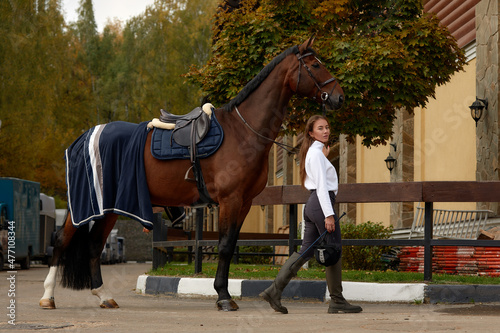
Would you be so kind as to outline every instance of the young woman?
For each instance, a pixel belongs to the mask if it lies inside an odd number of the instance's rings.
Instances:
[[[283,266],[271,286],[262,292],[260,296],[269,303],[274,310],[285,314],[289,312],[287,308],[281,305],[281,294],[286,286],[304,264],[315,255],[312,247],[306,251],[315,240],[327,229],[326,239],[328,243],[341,243],[341,237],[340,226],[335,217],[334,207],[335,199],[338,189],[338,180],[335,168],[326,157],[331,149],[327,145],[330,133],[330,129],[326,118],[316,114],[308,120],[304,133],[304,137],[299,154],[300,162],[300,176],[302,184],[311,194],[305,206],[304,212],[305,230],[301,250],[293,253]],[[336,264],[326,268],[326,279],[331,298],[328,313],[336,313],[340,312],[351,313],[361,312],[362,308],[348,303],[342,295],[342,266],[341,259]]]

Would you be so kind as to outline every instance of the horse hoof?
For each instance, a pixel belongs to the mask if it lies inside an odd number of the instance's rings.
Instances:
[[[239,306],[231,299],[227,300],[221,300],[216,302],[217,307],[220,312],[220,310],[225,311],[235,311],[239,309]]]
[[[55,303],[54,299],[41,299],[39,302],[40,307],[44,309],[55,309]]]
[[[100,305],[101,308],[119,308],[118,304],[112,299],[108,299],[108,300],[103,301]]]

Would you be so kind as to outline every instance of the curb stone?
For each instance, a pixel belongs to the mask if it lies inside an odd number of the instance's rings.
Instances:
[[[500,302],[500,285],[439,285],[420,283],[372,283],[343,281],[343,293],[345,298],[351,301],[376,302],[424,302],[433,304],[438,303],[483,303]],[[140,275],[137,281],[136,292],[149,295],[164,295],[184,297],[218,297],[213,286],[214,278],[187,278],[156,276]],[[297,280],[291,280],[281,295],[284,299],[329,301],[330,298],[325,281]],[[246,297],[251,298],[259,297],[259,293],[271,285],[272,280],[251,280],[229,279],[229,291],[233,297],[240,298]]]
[[[425,288],[425,292],[427,296],[427,301],[432,304],[439,303],[489,303],[500,302],[500,286],[496,285],[427,285]]]

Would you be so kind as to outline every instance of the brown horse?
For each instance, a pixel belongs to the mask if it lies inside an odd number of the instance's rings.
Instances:
[[[219,205],[219,261],[214,286],[218,294],[217,309],[228,311],[239,309],[228,292],[228,279],[230,263],[242,224],[252,205],[252,201],[266,186],[268,171],[268,155],[285,116],[288,102],[294,93],[320,101],[329,110],[341,108],[344,98],[343,91],[336,81],[318,59],[311,47],[313,42],[313,37],[301,45],[289,48],[269,63],[235,98],[222,108],[215,110],[215,114],[224,132],[224,139],[219,149],[211,156],[201,160],[201,167],[209,196]],[[57,265],[65,265],[63,275],[63,285],[77,289],[90,288],[93,294],[100,298],[100,307],[119,307],[108,292],[104,289],[100,269],[100,254],[118,215],[110,213],[95,222],[91,230],[88,225],[74,228],[70,215],[56,237],[56,245],[49,273],[44,283],[45,291],[39,305],[44,308],[55,308],[54,299]],[[190,160],[159,160],[154,158],[149,149],[144,148],[144,164],[151,203],[157,206],[188,206],[198,201],[200,196],[196,185],[184,180],[186,172],[191,166]],[[83,244],[78,254],[87,257],[61,263],[59,259],[63,253],[77,252],[75,243]],[[85,267],[90,275],[89,282],[73,283],[84,274],[77,270]],[[151,147],[151,133],[149,133],[144,147]],[[84,234],[86,241],[81,240],[80,234]]]

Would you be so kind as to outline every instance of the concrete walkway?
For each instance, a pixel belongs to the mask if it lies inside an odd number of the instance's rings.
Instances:
[[[282,303],[290,310],[288,316],[273,311],[267,303],[257,298],[245,297],[236,301],[241,309],[231,312],[216,311],[215,297],[181,297],[146,295],[137,294],[135,288],[139,276],[151,269],[151,264],[134,264],[102,265],[103,280],[119,305],[119,309],[101,309],[97,298],[88,290],[72,290],[57,286],[55,292],[56,310],[40,309],[38,302],[43,292],[43,283],[49,268],[40,266],[16,272],[15,326],[8,323],[8,311],[9,301],[7,279],[7,270],[0,273],[0,305],[3,310],[0,332],[76,332],[83,333],[106,332],[113,333],[134,332],[155,333],[159,332],[234,333],[262,333],[347,332],[351,333],[384,332],[438,333],[459,332],[498,332],[500,325],[500,303],[494,304],[430,304],[375,302],[355,302],[363,307],[363,312],[355,314],[327,314],[328,305],[321,301],[295,301],[288,299]],[[141,277],[142,284],[152,284],[155,279]],[[212,282],[209,278],[203,288],[213,291]],[[182,279],[170,280],[181,291],[185,288],[178,284]],[[231,280],[232,287],[244,284]],[[196,279],[195,285],[203,285],[202,279]]]

